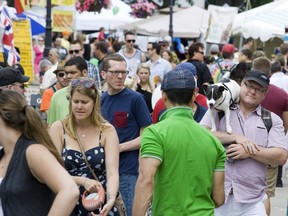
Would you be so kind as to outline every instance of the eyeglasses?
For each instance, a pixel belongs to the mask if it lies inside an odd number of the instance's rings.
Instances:
[[[137,41],[134,39],[130,39],[132,40],[126,40],[127,43],[132,43],[130,42],[134,43]]]
[[[204,55],[204,52],[202,51],[196,51],[199,53],[203,55]]]
[[[109,72],[114,76],[118,76],[120,73],[122,76],[126,76],[129,72],[128,70],[120,71],[116,71],[106,70]]]
[[[78,54],[80,54],[78,53],[82,50],[69,50],[69,54],[74,54],[72,53]]]
[[[76,87],[82,85],[86,88],[91,89],[96,89],[96,86],[94,81],[90,80],[75,79],[71,81],[71,85],[72,87]]]
[[[245,82],[244,83],[245,86],[249,91],[254,90],[255,90],[255,93],[261,94],[265,94],[263,93],[267,92],[267,89],[264,89],[256,88],[249,84]]]
[[[57,76],[61,78],[62,78],[67,74],[65,72],[61,73],[60,71],[58,74],[57,72]]]
[[[38,39],[38,41],[43,42],[45,40],[41,39]]]

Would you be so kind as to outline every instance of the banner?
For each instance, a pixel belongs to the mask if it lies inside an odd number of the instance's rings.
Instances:
[[[32,49],[32,45],[31,40],[32,42],[31,34],[30,21],[31,20],[27,19],[26,20],[18,21],[13,21],[14,33],[14,42],[15,46],[19,48],[21,58],[20,63],[24,69],[26,75],[30,77],[30,82],[34,79],[33,58]]]
[[[211,43],[224,44],[228,43],[231,33],[234,19],[238,12],[238,8],[236,7],[224,7],[212,5],[211,4],[208,6],[209,18],[208,23],[208,27],[205,38],[207,42]]]
[[[52,0],[52,5],[66,6],[70,6],[75,4],[75,0]]]
[[[42,7],[46,7],[47,1],[45,0],[31,0],[30,3],[30,5],[41,6]]]
[[[67,11],[57,10],[53,10],[52,13],[52,18],[53,22],[52,23],[52,27],[54,32],[65,32],[63,31],[73,32],[74,22],[73,15],[73,11]]]

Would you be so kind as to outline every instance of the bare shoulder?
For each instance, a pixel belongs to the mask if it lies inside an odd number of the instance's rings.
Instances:
[[[62,133],[63,131],[63,126],[61,121],[57,121],[53,123],[48,130],[49,132],[58,133]]]

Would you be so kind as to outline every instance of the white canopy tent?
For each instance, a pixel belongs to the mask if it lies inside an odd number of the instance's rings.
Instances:
[[[173,16],[173,37],[191,38],[195,38],[199,37],[201,33],[204,33],[204,31],[207,27],[208,23],[208,12],[204,9],[197,6],[194,6],[187,8],[174,13]],[[169,15],[160,15],[158,16],[152,17],[139,22],[131,23],[128,25],[119,26],[120,29],[125,30],[135,30],[139,34],[158,37],[162,37],[168,35],[169,29]]]
[[[74,26],[74,31],[88,31],[99,30],[100,27],[104,27],[106,29],[115,29],[115,25],[116,26],[127,24],[138,20],[140,19],[135,18],[130,15],[131,9],[129,5],[120,0],[112,0],[112,7],[109,9],[102,9],[100,13],[92,12],[86,12],[80,13],[75,10],[75,6],[56,6],[52,8],[52,10],[75,11],[74,21],[75,21]],[[46,8],[35,7],[28,10],[28,12],[35,14],[42,17],[46,17]],[[113,14],[113,7],[118,7],[119,10],[118,13]]]
[[[283,37],[285,33],[285,25],[288,25],[288,18],[287,14],[288,10],[288,0],[278,0],[250,10],[241,13],[237,15],[234,21],[232,31],[233,34],[241,33],[246,38],[251,37],[255,39],[259,39],[262,41],[266,41],[274,37]]]

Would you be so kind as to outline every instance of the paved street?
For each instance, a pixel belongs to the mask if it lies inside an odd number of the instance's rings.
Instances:
[[[283,184],[283,188],[277,188],[276,186],[276,192],[275,197],[271,199],[271,203],[272,207],[271,216],[286,216],[287,201],[288,199],[288,173],[285,173],[285,168],[284,166],[283,172],[283,176],[282,178]],[[288,166],[287,162],[285,166],[287,166]],[[286,174],[287,177],[285,177],[285,174]]]

